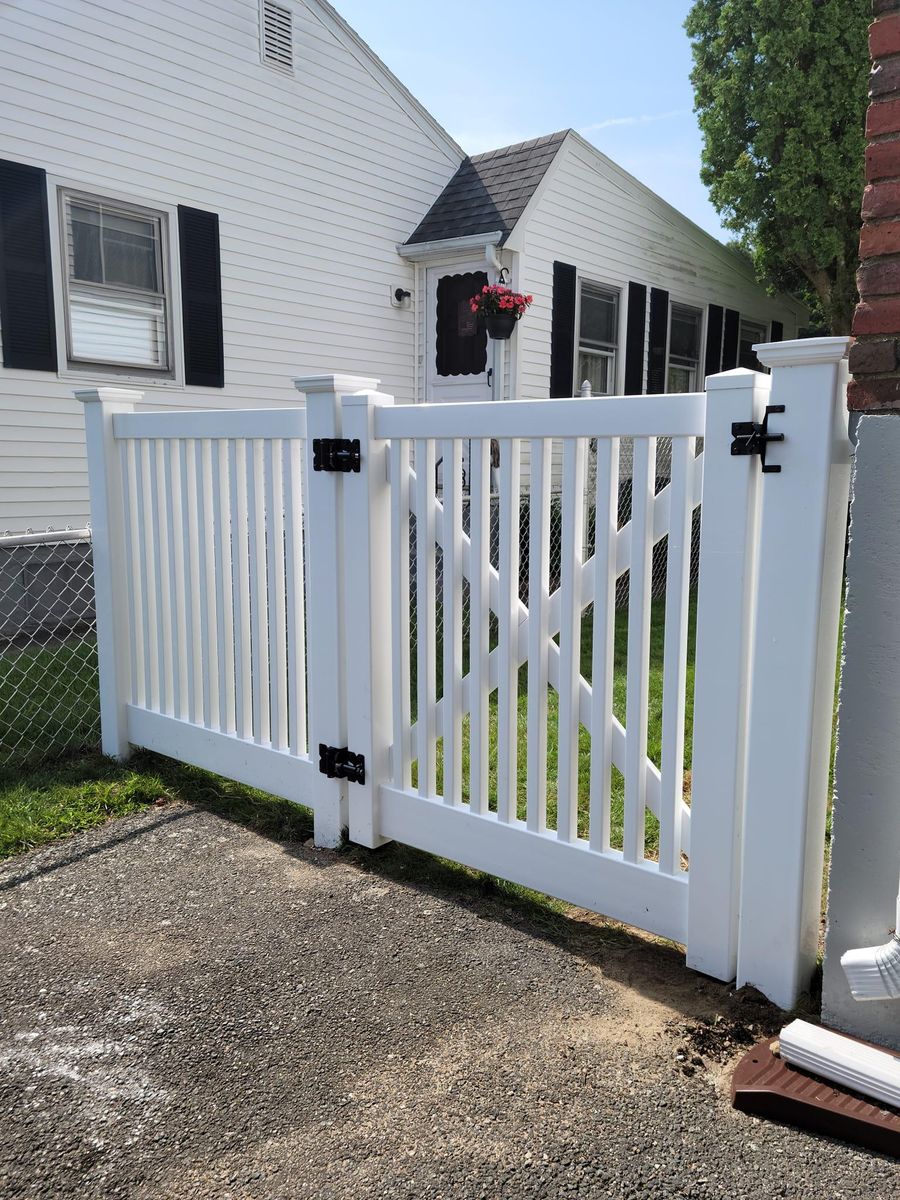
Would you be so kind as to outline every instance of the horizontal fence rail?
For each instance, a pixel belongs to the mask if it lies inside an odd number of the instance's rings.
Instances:
[[[706,408],[706,393],[683,393],[674,395],[614,397],[523,401],[462,403],[387,407],[376,410],[374,432],[377,438],[467,439],[472,437],[511,438],[630,437],[670,437],[703,436]]]

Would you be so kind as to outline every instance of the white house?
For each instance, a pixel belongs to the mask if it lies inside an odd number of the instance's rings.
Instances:
[[[15,0],[0,9],[0,531],[84,524],[88,505],[81,408],[72,389],[109,383],[143,388],[147,404],[216,407],[297,403],[291,377],[338,370],[376,377],[403,402],[572,394],[586,376],[597,393],[697,388],[705,373],[751,360],[751,343],[795,334],[805,312],[796,300],[767,297],[743,262],[570,131],[470,159],[324,0],[216,0],[202,5],[163,0],[72,0],[64,5]],[[482,280],[498,278],[501,269],[536,301],[509,343],[488,343],[464,303]]]

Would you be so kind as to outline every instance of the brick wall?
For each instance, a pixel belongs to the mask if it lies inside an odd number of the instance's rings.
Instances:
[[[851,410],[900,410],[900,0],[872,0],[874,20],[869,29],[869,45],[872,62],[866,130],[866,185],[863,196],[858,283],[860,299],[851,329],[856,339],[850,351],[851,380],[848,401]]]

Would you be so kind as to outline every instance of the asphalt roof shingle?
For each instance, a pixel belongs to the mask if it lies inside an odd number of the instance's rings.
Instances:
[[[499,231],[503,233],[502,242],[508,237],[569,131],[564,130],[550,135],[495,150],[465,159],[407,242],[408,245]]]

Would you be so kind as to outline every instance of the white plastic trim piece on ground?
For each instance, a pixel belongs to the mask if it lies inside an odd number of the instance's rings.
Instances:
[[[886,1050],[877,1049],[818,1026],[796,1019],[783,1029],[780,1035],[780,1056],[788,1064],[894,1107],[900,1106],[900,1056]]]
[[[853,998],[860,1001],[900,999],[900,938],[896,931],[900,930],[900,894],[898,894],[895,921],[895,934],[889,941],[879,946],[851,949],[841,956],[841,965],[847,978]]]

